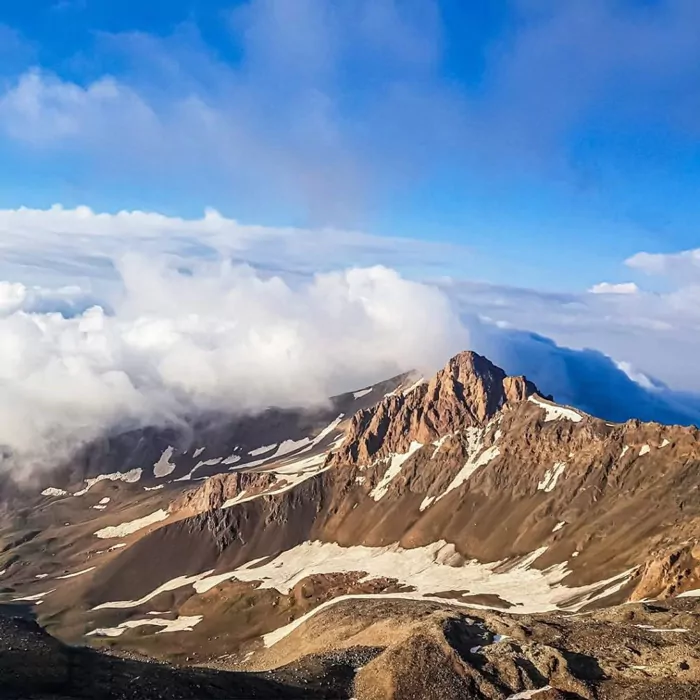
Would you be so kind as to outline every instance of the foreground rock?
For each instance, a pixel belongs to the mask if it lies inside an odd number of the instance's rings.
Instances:
[[[209,669],[179,668],[142,659],[112,656],[86,648],[69,647],[50,636],[31,620],[0,615],[0,697],[27,700],[67,700],[82,698],[101,698],[119,700],[146,700],[171,699],[194,700],[276,699],[337,698],[347,682],[335,683],[329,678],[314,683],[318,687],[281,682],[269,677],[248,673],[234,673]]]
[[[219,669],[175,667],[133,657],[113,656],[85,648],[67,647],[45,633],[32,621],[0,617],[0,696],[37,699],[98,697],[131,699],[174,698],[193,699],[222,698],[323,698],[369,700],[501,700],[521,698],[587,700],[690,700],[700,696],[700,617],[695,599],[677,600],[667,605],[634,604],[583,615],[515,615],[435,603],[379,599],[341,602],[309,618],[279,644],[260,651],[241,664],[218,663]]]

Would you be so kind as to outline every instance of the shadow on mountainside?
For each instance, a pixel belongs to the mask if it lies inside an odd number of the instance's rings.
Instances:
[[[314,699],[348,697],[330,679],[322,690],[278,682],[261,674],[229,672],[200,668],[183,668],[136,659],[111,656],[88,648],[67,646],[49,635],[33,621],[15,617],[0,616],[0,697],[27,700],[71,700],[75,698],[101,698],[113,700],[139,700],[176,699],[183,700]],[[347,686],[347,680],[340,678],[339,682]]]
[[[700,396],[692,393],[673,390],[658,380],[640,374],[636,382],[620,366],[604,353],[590,349],[579,350],[561,346],[549,338],[530,332],[514,329],[505,329],[478,322],[469,322],[474,350],[485,355],[509,374],[524,375],[546,394],[552,394],[558,403],[573,406],[593,415],[610,421],[623,422],[632,419],[669,424],[700,425]]]

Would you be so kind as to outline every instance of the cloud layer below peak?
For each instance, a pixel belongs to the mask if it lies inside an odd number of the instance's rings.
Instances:
[[[141,425],[166,425],[203,411],[252,412],[271,406],[317,405],[331,395],[394,375],[410,367],[435,369],[446,357],[468,344],[467,334],[447,299],[438,289],[406,280],[390,269],[378,267],[324,273],[292,286],[275,275],[264,277],[249,267],[220,263],[199,263],[182,270],[163,262],[128,256],[115,263],[121,284],[119,293],[110,300],[111,312],[94,305],[73,315],[37,310],[37,298],[50,305],[52,291],[31,289],[20,284],[0,285],[0,444],[10,448],[3,462],[17,474],[56,465],[81,444],[109,431]],[[57,301],[64,304],[70,290],[59,290]]]
[[[171,424],[201,410],[254,411],[269,406],[309,405],[412,368],[434,370],[456,351],[472,347],[512,373],[524,373],[559,400],[611,420],[634,417],[681,423],[700,423],[700,377],[695,366],[699,349],[697,287],[692,282],[663,293],[651,293],[633,283],[602,283],[587,292],[561,294],[491,285],[435,275],[434,282],[417,281],[431,266],[469,253],[462,248],[415,240],[377,237],[359,232],[246,226],[209,210],[201,219],[188,220],[144,212],[97,213],[86,207],[67,209],[57,206],[47,210],[0,210],[0,373],[0,444],[8,447],[3,464],[19,475],[57,464],[75,448],[105,432],[145,424]],[[656,274],[668,272],[662,260],[656,264]],[[367,264],[379,260],[398,267]]]

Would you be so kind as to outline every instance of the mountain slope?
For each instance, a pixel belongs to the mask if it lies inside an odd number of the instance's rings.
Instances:
[[[300,651],[320,620],[339,614],[349,600],[356,610],[374,600],[386,624],[385,633],[367,634],[362,649],[386,649],[369,664],[389,690],[379,697],[401,697],[399,680],[409,667],[449,663],[459,671],[444,687],[492,699],[540,685],[535,678],[551,679],[553,671],[487,686],[480,664],[436,630],[411,632],[404,647],[392,647],[396,625],[426,605],[443,612],[497,610],[501,621],[547,613],[543,627],[564,625],[565,616],[631,600],[687,595],[685,629],[695,629],[693,600],[700,583],[700,441],[697,429],[632,421],[615,425],[553,402],[523,377],[510,377],[483,357],[466,351],[451,359],[432,379],[409,375],[337,398],[300,431],[299,417],[286,422],[295,429],[287,434],[276,411],[257,418],[254,441],[249,428],[188,450],[152,455],[138,480],[101,478],[76,493],[44,496],[42,512],[25,507],[7,520],[0,578],[8,598],[36,605],[40,620],[64,639],[132,650],[164,658],[270,669],[302,659],[282,652],[291,639]],[[344,648],[341,636],[328,640],[323,653]],[[555,692],[584,694],[580,687],[561,683]],[[371,681],[362,686],[356,697],[372,698]],[[343,625],[362,625],[347,612]],[[628,634],[622,615],[618,638]],[[303,655],[322,653],[311,645]]]

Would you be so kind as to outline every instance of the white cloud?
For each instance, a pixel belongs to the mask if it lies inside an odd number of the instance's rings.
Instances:
[[[181,25],[169,36],[132,32],[95,34],[94,56],[122,57],[121,70],[84,83],[36,66],[16,76],[0,94],[0,135],[45,157],[65,153],[77,155],[91,174],[141,179],[158,175],[205,196],[213,184],[227,200],[231,192],[294,206],[322,222],[356,221],[357,214],[391,179],[391,186],[411,175],[421,176],[432,146],[438,146],[445,133],[443,116],[449,116],[454,101],[450,86],[439,78],[440,24],[437,9],[428,1],[395,4],[394,0],[363,0],[330,4],[303,0],[251,0],[231,14],[230,26],[240,50],[240,61],[226,64],[204,41],[194,24]],[[373,80],[361,82],[361,97],[348,106],[347,93],[358,89],[346,66],[371,67]],[[422,130],[421,140],[413,137],[416,126]]]
[[[622,361],[615,364],[627,376],[642,387],[646,389],[652,390],[656,387],[653,381],[643,373],[635,369],[630,363]]]
[[[570,153],[575,134],[604,109],[613,132],[628,121],[696,138],[698,124],[696,68],[700,53],[695,31],[700,13],[694,1],[672,0],[647,7],[614,7],[608,2],[518,2],[512,9],[514,29],[492,37],[476,50],[483,58],[478,88],[444,71],[450,30],[436,2],[383,0],[249,0],[229,14],[228,27],[237,58],[226,62],[227,46],[210,47],[194,23],[181,24],[172,33],[98,32],[87,50],[96,65],[112,65],[115,74],[52,73],[39,65],[17,73],[0,88],[0,135],[41,162],[65,167],[62,156],[71,156],[71,178],[75,186],[152,184],[154,175],[162,177],[170,192],[183,192],[196,201],[273,201],[277,207],[324,222],[355,223],[366,206],[401,191],[407,180],[430,182],[432,175],[472,170],[491,179],[494,166],[510,175],[516,169],[560,168],[558,175],[570,176],[570,165],[582,155]],[[67,57],[59,65],[82,65],[85,56]],[[584,163],[575,180],[592,175]],[[7,29],[8,44],[18,43]]]
[[[527,372],[547,391],[593,412],[607,410],[591,393],[596,375],[619,384],[613,416],[639,415],[685,421],[694,414],[682,405],[674,412],[636,394],[615,375],[628,376],[646,390],[658,378],[681,390],[700,390],[696,359],[700,348],[700,290],[689,284],[663,294],[646,292],[559,294],[448,280],[434,286],[412,282],[392,269],[368,265],[379,259],[410,272],[425,271],[425,263],[455,260],[464,249],[419,241],[376,237],[358,232],[246,226],[208,210],[203,218],[190,220],[145,212],[96,213],[85,206],[70,210],[58,206],[48,210],[0,210],[0,280],[0,349],[0,443],[11,444],[26,464],[55,463],[71,449],[105,429],[137,423],[175,421],[189,408],[255,409],[265,405],[319,401],[338,390],[355,388],[417,365],[437,366],[455,351],[471,345],[512,372]],[[535,331],[557,341],[563,348],[518,329]],[[597,348],[618,362],[587,350]],[[461,322],[448,299],[461,311]]]
[[[69,318],[53,312],[9,311],[0,320],[0,443],[10,447],[14,456],[5,460],[5,466],[26,471],[43,466],[54,466],[80,444],[110,429],[175,421],[191,410],[254,411],[268,406],[312,405],[339,391],[354,389],[414,366],[435,369],[447,356],[468,344],[467,335],[443,293],[432,287],[404,279],[393,270],[377,267],[324,273],[291,286],[278,277],[262,277],[250,267],[220,263],[197,263],[183,273],[162,260],[128,256],[115,263],[121,282],[120,291],[108,300],[112,315],[97,305]]]
[[[593,285],[588,291],[591,293],[596,294],[635,294],[639,292],[638,286],[634,282],[624,283],[613,283],[604,282]]]
[[[700,391],[700,374],[697,369],[697,357],[700,352],[700,287],[692,284],[677,287],[665,292],[651,292],[640,289],[634,294],[557,293],[459,281],[445,281],[440,284],[448,295],[455,299],[467,314],[487,318],[492,323],[537,333],[553,340],[565,347],[581,350],[593,347],[619,362],[627,362],[645,374],[682,391]]]
[[[626,260],[625,264],[631,268],[652,275],[672,276],[675,280],[684,282],[693,281],[700,282],[700,248],[673,253],[663,254],[653,254],[645,252],[637,253]]]
[[[189,260],[227,258],[246,262],[269,271],[305,274],[351,266],[387,265],[408,273],[426,270],[450,260],[456,263],[467,258],[469,251],[463,246],[395,237],[380,237],[356,231],[329,228],[309,229],[246,225],[208,209],[200,219],[185,219],[152,212],[122,211],[115,214],[97,213],[85,206],[69,209],[56,205],[46,210],[24,208],[0,210],[0,279],[12,279],[41,286],[63,286],[67,278],[80,280],[85,293],[99,291],[109,279],[117,280],[112,261],[128,250],[149,257],[167,257],[187,264]]]
[[[20,283],[12,283],[5,281],[0,281],[0,315],[5,315],[18,310],[24,304],[27,294],[26,287]]]

